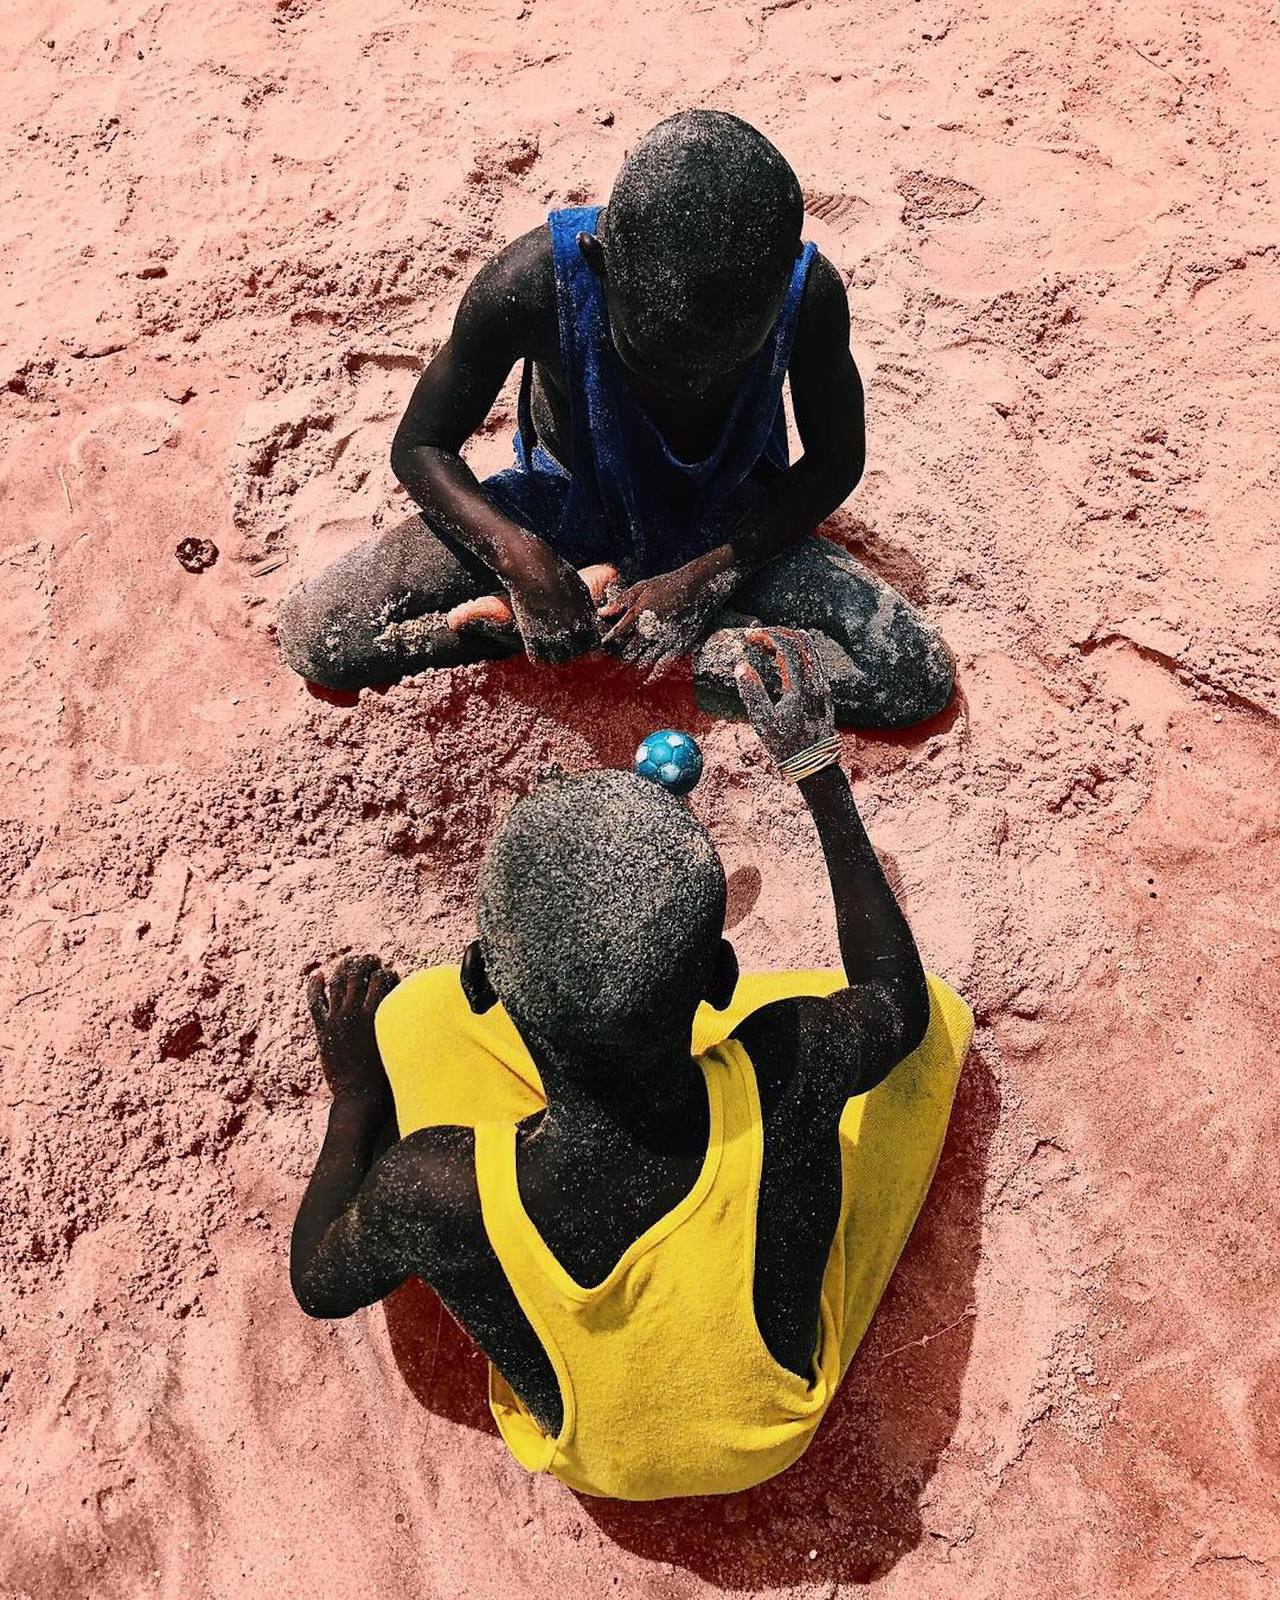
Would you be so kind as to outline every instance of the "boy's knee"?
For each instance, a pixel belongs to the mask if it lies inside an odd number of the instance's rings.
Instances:
[[[955,686],[955,659],[941,635],[916,614],[904,619],[897,642],[896,661],[897,670],[889,672],[882,687],[883,727],[908,728],[937,716],[950,704]]]
[[[829,673],[838,721],[841,725],[887,730],[906,729],[927,721],[941,713],[951,701],[955,684],[955,664],[953,655],[940,634],[909,604],[895,595],[891,613],[878,628],[862,631],[852,645],[844,645],[849,671]]]
[[[956,668],[954,655],[939,634],[929,630],[930,640],[926,653],[926,664],[922,679],[922,721],[939,714],[950,704],[955,690]]]
[[[329,689],[346,690],[360,687],[363,681],[342,616],[330,607],[316,603],[304,584],[292,592],[281,605],[277,619],[277,640],[283,659],[290,668],[308,681]]]

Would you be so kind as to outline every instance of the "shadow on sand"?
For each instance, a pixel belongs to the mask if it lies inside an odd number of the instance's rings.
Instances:
[[[630,767],[640,740],[661,727],[675,727],[703,739],[716,720],[696,705],[690,662],[678,662],[664,675],[644,680],[633,668],[606,657],[589,656],[552,669],[532,668],[522,658],[488,664],[485,688],[490,695],[499,691],[543,717],[556,721],[585,736],[602,767]],[[958,690],[947,707],[935,717],[902,730],[844,730],[869,745],[911,749],[947,731],[963,716],[967,704]]]
[[[991,1070],[979,1051],[972,1050],[964,1067],[941,1161],[924,1209],[868,1333],[808,1453],[785,1473],[753,1490],[732,1496],[633,1504],[578,1497],[585,1512],[617,1545],[651,1561],[671,1563],[720,1588],[752,1591],[799,1583],[867,1583],[886,1575],[923,1537],[922,1498],[958,1423],[962,1383],[972,1343],[973,1303],[989,1145],[999,1117],[999,1094]],[[396,1363],[419,1402],[447,1420],[489,1432],[495,1431],[486,1406],[486,1362],[429,1289],[414,1281],[385,1302],[386,1320]]]

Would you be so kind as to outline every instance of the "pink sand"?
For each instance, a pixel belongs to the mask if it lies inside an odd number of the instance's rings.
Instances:
[[[3,369],[2,791],[4,1264],[0,1290],[0,1592],[14,1600],[562,1596],[832,1595],[855,1583],[888,1597],[1219,1597],[1271,1593],[1280,1577],[1275,1042],[1280,861],[1276,126],[1277,21],[1262,3],[1151,5],[768,4],[216,0],[212,7],[20,0],[5,18]],[[555,202],[600,196],[636,134],[677,107],[731,108],[770,132],[803,174],[816,238],[848,278],[870,413],[870,472],[835,532],[931,611],[960,656],[959,710],[916,736],[847,742],[872,832],[891,864],[929,964],[970,996],[980,1025],[935,1193],[839,1404],[807,1461],[774,1484],[728,1503],[633,1509],[593,1505],[511,1463],[483,1414],[481,1368],[419,1290],[334,1327],[307,1323],[288,1296],[286,1238],[325,1112],[299,995],[307,965],[354,946],[411,964],[455,956],[467,936],[478,839],[545,764],[625,763],[641,732],[675,721],[704,738],[710,772],[694,798],[734,872],[733,934],[746,964],[832,961],[835,937],[809,826],[743,731],[694,716],[684,681],[650,691],[616,671],[477,670],[336,705],[312,699],[276,662],[270,625],[285,590],[404,505],[386,464],[391,428],[470,274]],[[473,451],[484,468],[507,459],[511,399]],[[191,576],[172,554],[185,535],[214,540],[218,564]]]

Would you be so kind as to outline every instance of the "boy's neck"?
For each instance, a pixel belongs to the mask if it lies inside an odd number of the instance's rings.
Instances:
[[[672,1135],[698,1129],[705,1143],[706,1087],[704,1073],[689,1051],[690,1027],[678,1035],[621,1044],[615,1049],[593,1052],[589,1062],[576,1053],[541,1044],[531,1048],[547,1098],[547,1110],[540,1127],[541,1134],[589,1131],[593,1140],[610,1133],[629,1141],[667,1145]]]

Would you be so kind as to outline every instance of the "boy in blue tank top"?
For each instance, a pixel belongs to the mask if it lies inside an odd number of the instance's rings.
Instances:
[[[745,628],[766,624],[807,630],[828,675],[840,722],[865,727],[906,727],[941,711],[951,696],[954,664],[942,639],[902,597],[815,530],[851,493],[864,470],[863,388],[849,348],[849,306],[839,272],[802,238],[803,202],[797,178],[777,149],[747,123],[723,113],[696,110],[659,124],[623,165],[607,205],[562,209],[490,260],[462,297],[451,336],[420,377],[392,447],[392,468],[422,513],[356,549],[295,591],[280,610],[279,635],[286,661],[310,681],[345,690],[524,650],[533,662],[556,663],[602,649],[651,671],[693,651],[698,695],[707,710],[739,712],[736,677]],[[479,483],[461,456],[517,362],[522,364],[515,466]],[[781,394],[787,380],[803,455],[791,463]]]

